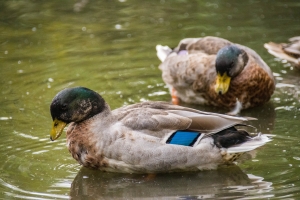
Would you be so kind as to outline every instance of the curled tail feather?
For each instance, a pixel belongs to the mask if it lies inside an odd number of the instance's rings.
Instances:
[[[167,46],[157,45],[156,44],[157,57],[162,61],[160,62],[164,62],[164,61],[167,57],[172,51],[172,49]]]
[[[222,155],[225,162],[226,163],[231,163],[235,161],[242,155],[247,152],[249,152],[256,149],[257,148],[262,146],[268,142],[271,141],[271,135],[266,135],[258,134],[258,135],[252,138],[249,137],[249,138],[246,142],[236,145],[230,147],[222,150]]]
[[[256,136],[252,138],[250,138],[245,142],[238,145],[237,145],[227,148],[227,153],[231,154],[234,153],[242,153],[254,150],[255,149],[262,146],[268,142],[271,141],[270,135],[264,135],[260,133]]]

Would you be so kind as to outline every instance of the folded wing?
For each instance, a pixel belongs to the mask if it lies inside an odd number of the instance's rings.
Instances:
[[[164,137],[166,133],[174,132],[178,130],[187,130],[196,131],[204,134],[208,136],[233,126],[239,124],[241,124],[245,121],[251,120],[252,118],[237,117],[207,112],[200,111],[190,108],[172,105],[167,103],[159,102],[144,102],[132,106],[128,106],[112,111],[114,112],[118,112],[120,117],[119,119],[124,125],[133,130],[143,130],[142,132],[158,137]]]

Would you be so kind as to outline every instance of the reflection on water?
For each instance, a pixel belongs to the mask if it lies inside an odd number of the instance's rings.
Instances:
[[[272,197],[272,183],[264,181],[262,177],[244,173],[239,167],[232,165],[234,166],[222,167],[217,170],[196,172],[167,174],[147,175],[122,174],[114,173],[109,173],[94,171],[84,168],[81,169],[74,180],[72,184],[70,195],[72,199],[100,199],[104,198],[115,199],[131,199],[135,198],[140,199],[154,199],[159,198],[170,199],[174,199],[174,197],[181,199],[213,199],[221,197],[226,194],[226,198],[237,198],[250,197],[255,194],[259,198]],[[262,195],[257,195],[258,193]]]
[[[140,1],[136,0],[102,1],[83,0],[69,1],[58,1],[5,0],[0,2],[0,130],[1,137],[0,150],[0,199],[67,199],[70,195],[76,199],[86,197],[91,199],[113,197],[166,198],[198,199],[207,198],[231,199],[236,198],[283,198],[300,199],[300,145],[299,132],[300,104],[299,95],[300,71],[284,61],[276,59],[266,51],[262,44],[270,41],[281,42],[299,34],[300,14],[298,0],[273,1],[267,0],[247,1],[233,0],[195,0],[191,1],[167,0]],[[253,117],[259,120],[249,122],[260,132],[277,135],[272,141],[235,166],[212,171],[194,173],[160,174],[153,178],[139,175],[112,174],[82,169],[71,156],[66,148],[64,139],[54,142],[48,141],[51,122],[49,111],[50,102],[56,93],[66,87],[75,86],[84,86],[99,92],[107,101],[113,109],[120,106],[149,100],[157,100],[170,101],[170,95],[161,78],[161,71],[157,68],[159,61],[156,56],[155,45],[160,44],[176,45],[181,38],[208,36],[218,36],[248,46],[256,51],[272,69],[278,84],[270,103],[263,106],[243,111],[241,115]],[[203,106],[185,105],[198,109],[223,113],[228,110]]]

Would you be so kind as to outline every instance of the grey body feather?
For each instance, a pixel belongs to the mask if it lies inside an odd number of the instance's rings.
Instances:
[[[134,173],[150,173],[215,169],[221,164],[232,162],[231,157],[238,152],[237,150],[234,154],[229,154],[225,148],[218,148],[211,137],[202,137],[193,147],[177,145],[165,144],[168,137],[175,131],[189,129],[196,130],[208,136],[222,130],[248,120],[247,118],[237,117],[198,111],[193,109],[177,106],[162,102],[146,102],[123,107],[110,111],[108,104],[104,111],[85,121],[80,123],[71,123],[67,131],[67,138],[69,149],[75,159],[80,163],[86,167],[95,168],[106,171]],[[255,143],[243,148],[243,144],[238,146],[242,148],[241,152],[250,151],[268,142],[259,136]],[[84,132],[79,132],[86,128]],[[80,148],[77,146],[85,146]]]

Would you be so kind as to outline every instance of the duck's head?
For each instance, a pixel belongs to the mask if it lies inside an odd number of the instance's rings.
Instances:
[[[229,45],[224,47],[219,50],[216,57],[216,61],[215,65],[217,74],[215,89],[215,92],[219,94],[225,94],[228,90],[230,85],[231,79],[239,75],[239,74],[244,68],[248,60],[248,57],[245,51],[241,49],[235,45]]]
[[[50,140],[55,140],[61,135],[64,128],[68,123],[73,122],[80,122],[90,118],[95,115],[101,112],[105,107],[105,102],[103,98],[97,93],[89,89],[82,87],[76,87],[74,88],[68,88],[61,91],[54,97],[50,106],[50,110],[53,121],[52,128],[50,135]]]

